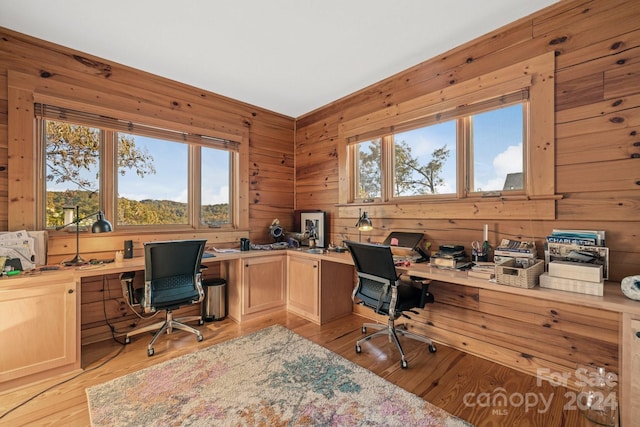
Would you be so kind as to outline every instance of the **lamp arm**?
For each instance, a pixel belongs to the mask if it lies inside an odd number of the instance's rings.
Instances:
[[[78,224],[82,221],[91,217],[99,214],[103,212],[99,210],[91,214],[81,218],[77,218],[73,221],[71,222],[55,228],[56,231],[59,231],[68,226],[74,224]]]

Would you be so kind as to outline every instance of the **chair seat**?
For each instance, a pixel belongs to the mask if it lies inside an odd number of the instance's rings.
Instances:
[[[355,296],[362,301],[365,306],[372,308],[382,314],[388,315],[391,297],[391,291],[390,289],[379,308],[379,301],[383,292],[383,285],[379,282],[362,279],[363,282]],[[398,300],[396,304],[396,314],[419,306],[421,298],[422,291],[409,284],[400,283],[397,287],[398,291]]]

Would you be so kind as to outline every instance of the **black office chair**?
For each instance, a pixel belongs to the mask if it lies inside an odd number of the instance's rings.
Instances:
[[[182,306],[199,303],[204,299],[204,293],[201,281],[201,261],[205,246],[206,240],[174,240],[176,241],[148,242],[144,244],[145,262],[145,286],[135,290],[137,300],[146,313],[151,313],[161,310],[166,310],[166,317],[164,321],[136,329],[128,333],[125,338],[125,343],[130,343],[131,336],[150,331],[157,330],[148,346],[147,353],[151,357],[154,353],[153,345],[164,332],[171,333],[174,328],[196,334],[198,341],[202,341],[203,337],[200,331],[183,323],[190,321],[198,321],[199,326],[203,324],[202,316],[192,316],[184,318],[174,319],[172,311]]]
[[[390,246],[344,241],[353,258],[358,278],[358,282],[353,292],[352,297],[355,303],[362,304],[374,309],[376,313],[388,316],[388,324],[364,323],[361,332],[366,333],[368,327],[379,331],[357,341],[356,346],[356,352],[361,354],[361,344],[377,336],[388,336],[393,339],[401,355],[401,367],[407,369],[408,365],[398,335],[420,341],[428,344],[430,353],[436,352],[436,347],[430,339],[406,330],[406,325],[395,325],[395,320],[402,316],[408,317],[404,312],[417,308],[424,308],[426,303],[433,303],[434,298],[428,291],[428,282],[411,278],[420,284],[420,289],[412,284],[400,281],[395,266]]]

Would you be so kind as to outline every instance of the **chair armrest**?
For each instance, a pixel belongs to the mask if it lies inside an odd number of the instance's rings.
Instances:
[[[417,307],[423,309],[427,303],[434,303],[434,298],[433,294],[429,293],[428,289],[431,282],[431,280],[422,278],[415,276],[410,276],[412,283],[417,286],[420,290],[420,302]]]

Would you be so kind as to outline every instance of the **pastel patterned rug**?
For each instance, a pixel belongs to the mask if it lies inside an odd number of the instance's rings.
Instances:
[[[273,326],[263,330],[197,351],[87,389],[91,421],[94,426],[398,426],[434,426],[465,427],[471,425],[462,420],[387,381],[365,369],[281,326]]]

